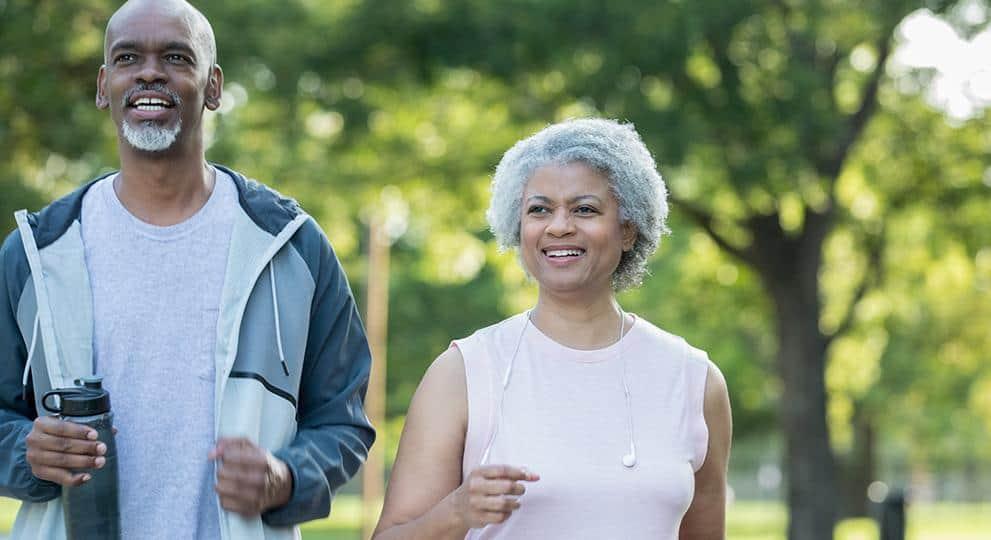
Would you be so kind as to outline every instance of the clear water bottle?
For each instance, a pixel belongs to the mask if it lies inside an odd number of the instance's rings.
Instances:
[[[64,420],[87,426],[97,431],[97,439],[106,445],[105,463],[102,468],[84,471],[91,475],[90,480],[79,486],[62,486],[62,499],[67,540],[120,540],[120,528],[117,455],[113,430],[109,392],[102,388],[102,378],[93,376],[76,380],[76,387],[56,389],[45,394],[42,400],[43,407],[50,412],[57,414]],[[54,407],[51,402],[56,395],[59,399]]]

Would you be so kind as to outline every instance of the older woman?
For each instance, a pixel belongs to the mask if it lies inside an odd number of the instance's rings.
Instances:
[[[518,249],[523,266],[540,288],[535,307],[455,342],[430,366],[412,401],[375,538],[597,539],[724,538],[725,486],[731,427],[728,395],[723,377],[704,352],[619,307],[614,292],[639,284],[662,232],[667,212],[665,188],[651,156],[633,127],[607,120],[585,119],[555,124],[518,143],[505,154],[495,173],[489,221],[500,244]]]

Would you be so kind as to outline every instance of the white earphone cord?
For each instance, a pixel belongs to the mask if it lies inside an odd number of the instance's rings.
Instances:
[[[500,396],[497,420],[492,433],[486,446],[480,461],[480,465],[486,465],[490,452],[497,434],[499,432],[503,417],[503,406],[505,399],[505,394],[508,387],[513,365],[521,344],[526,329],[530,321],[530,315],[532,310],[528,310],[513,353],[504,376]]]
[[[620,309],[620,317],[621,321],[618,340],[619,355],[622,360],[622,370],[621,374],[627,414],[630,452],[622,457],[622,463],[627,468],[631,468],[637,465],[632,407],[632,398],[627,379],[627,359],[623,354],[623,335],[625,331],[625,313]],[[486,465],[496,437],[503,421],[503,416],[505,397],[509,384],[514,363],[522,342],[523,337],[530,322],[532,310],[528,310],[513,353],[508,364],[503,380],[499,403],[497,420],[481,458],[480,465]]]
[[[622,461],[623,465],[627,468],[633,468],[637,463],[634,432],[634,422],[632,408],[632,398],[628,383],[627,372],[628,359],[623,353],[623,334],[625,330],[625,313],[620,309],[621,319],[620,337],[618,342],[619,346],[619,354],[622,359],[622,370],[621,375],[627,412],[629,441],[630,445],[630,453],[623,456]]]

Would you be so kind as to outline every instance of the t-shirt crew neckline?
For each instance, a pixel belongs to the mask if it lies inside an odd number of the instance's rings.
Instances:
[[[560,343],[544,333],[529,318],[529,313],[523,313],[524,323],[529,327],[525,332],[532,336],[527,339],[538,349],[559,354],[549,354],[548,357],[559,361],[565,361],[577,363],[599,363],[617,358],[621,347],[629,340],[636,329],[640,324],[640,318],[634,314],[629,312],[625,313],[633,316],[633,323],[627,327],[620,339],[605,347],[597,349],[576,349]]]
[[[108,183],[103,191],[109,205],[122,214],[132,225],[135,231],[150,239],[166,242],[179,239],[193,232],[208,221],[208,217],[220,198],[218,192],[224,188],[221,183],[227,183],[226,174],[215,168],[211,167],[214,171],[215,182],[212,190],[206,202],[192,216],[177,224],[166,226],[160,226],[145,222],[130,212],[124,205],[117,194],[114,184],[120,173],[115,174],[104,181]]]

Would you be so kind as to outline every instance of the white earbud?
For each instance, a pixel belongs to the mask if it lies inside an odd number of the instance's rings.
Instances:
[[[634,467],[637,463],[636,450],[633,442],[631,439],[630,452],[622,457],[622,462],[625,467],[630,468]]]

